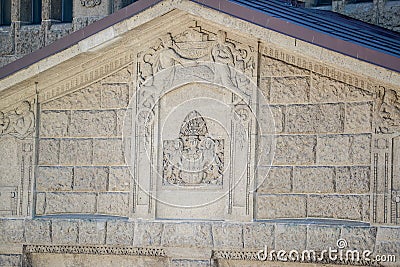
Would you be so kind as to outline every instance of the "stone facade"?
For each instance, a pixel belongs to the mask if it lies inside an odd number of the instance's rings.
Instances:
[[[399,223],[400,159],[400,74],[338,54],[332,63],[329,50],[316,59],[314,51],[318,48],[310,44],[292,45],[287,37],[187,1],[165,1],[79,43],[80,50],[73,47],[33,65],[40,72],[27,74],[23,70],[1,81],[0,120],[0,266],[50,266],[56,262],[75,266],[88,262],[93,265],[110,266],[117,261],[120,266],[262,266],[299,266],[291,262],[284,263],[276,254],[265,262],[260,261],[260,250],[313,251],[319,255],[328,248],[364,251],[370,250],[373,256],[400,257]],[[371,265],[380,263],[326,258],[304,266]],[[115,35],[113,42],[102,43],[111,30]],[[351,69],[352,64],[358,64],[359,68]]]

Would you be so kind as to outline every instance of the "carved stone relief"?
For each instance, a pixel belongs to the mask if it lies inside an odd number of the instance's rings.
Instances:
[[[33,105],[28,101],[23,101],[10,111],[5,113],[0,111],[0,153],[2,160],[0,163],[0,216],[27,216],[31,215],[31,211],[32,193],[31,189],[33,173],[33,154],[34,144],[33,135],[35,127],[35,116],[33,110]]]
[[[192,111],[186,117],[181,127],[179,137],[174,140],[164,140],[163,145],[164,149],[163,153],[164,183],[172,184],[189,185],[207,184],[222,185],[222,180],[224,164],[224,140],[218,139],[213,139],[208,132],[206,123],[203,117],[196,111]]]
[[[256,53],[255,46],[242,43],[221,30],[211,31],[195,23],[180,33],[167,33],[151,44],[149,48],[138,54],[137,83],[137,92],[133,103],[131,116],[134,123],[134,138],[132,138],[131,150],[128,154],[132,155],[132,175],[136,178],[133,193],[134,210],[139,214],[145,211],[146,215],[137,215],[154,217],[155,197],[162,198],[158,203],[165,203],[169,197],[178,200],[178,195],[184,192],[192,192],[192,199],[201,199],[195,194],[200,194],[205,197],[219,194],[229,202],[226,214],[242,213],[243,218],[251,217],[252,204],[250,200],[254,167],[255,131],[254,114],[257,101],[257,90],[255,84],[251,81],[257,72],[255,63]],[[177,115],[172,116],[167,114],[174,112],[171,107],[182,109]],[[207,103],[201,100],[207,98],[219,100]],[[194,219],[202,216],[198,209],[198,214],[193,213]],[[222,103],[226,106],[223,111],[217,109]],[[214,121],[224,121],[217,128]],[[215,188],[208,192],[201,191],[208,187]],[[168,122],[166,115],[175,118]],[[156,209],[160,211],[168,208],[163,206]],[[166,137],[160,137],[162,132],[167,132]],[[213,114],[219,114],[222,118],[215,118]],[[181,199],[188,198],[181,195]],[[223,196],[225,191],[230,192]]]

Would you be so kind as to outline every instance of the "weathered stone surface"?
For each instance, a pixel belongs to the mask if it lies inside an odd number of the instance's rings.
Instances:
[[[269,102],[270,100],[270,92],[271,82],[271,78],[260,78],[260,83],[258,87],[258,88],[260,91],[260,96],[258,97],[262,97],[263,100]]]
[[[261,195],[257,197],[257,219],[266,219],[289,218],[302,218],[306,217],[306,196],[302,195],[287,195],[282,194],[280,195]]]
[[[333,193],[335,190],[335,171],[333,167],[295,167],[293,173],[293,192],[298,193]]]
[[[116,115],[115,111],[108,111],[73,111],[71,117],[71,122],[69,132],[70,136],[77,137],[98,137],[115,136],[116,132]]]
[[[345,132],[352,133],[366,133],[371,132],[372,126],[372,111],[373,107],[372,103],[368,102],[369,103],[352,103],[346,104],[345,124],[344,125]]]
[[[100,193],[98,196],[98,208],[97,212],[101,214],[109,214],[122,216],[127,217],[129,216],[129,193]]]
[[[377,237],[376,235],[377,240],[382,241],[390,241],[399,242],[400,238],[400,233],[399,228],[395,227],[378,227],[377,230]]]
[[[22,265],[21,259],[21,255],[15,255],[9,254],[7,255],[0,255],[0,266],[9,267],[18,267]]]
[[[12,37],[12,33],[11,28],[7,28],[3,26],[1,31],[0,32],[0,42],[2,45],[0,48],[0,54],[1,56],[6,55],[10,55],[14,54],[14,47]]]
[[[37,182],[36,186],[38,191],[68,191],[72,190],[73,171],[71,167],[39,167],[38,172],[37,178]]]
[[[51,243],[51,222],[47,220],[38,220],[34,219],[36,220],[30,220],[25,222],[25,232],[26,242],[30,244],[47,244]]]
[[[102,87],[102,91],[101,104],[102,108],[124,108],[128,106],[129,100],[129,91],[128,84],[120,83],[121,84],[116,83],[114,84],[103,84]]]
[[[156,246],[156,247],[161,245],[162,234],[163,230],[163,224],[160,222],[138,222],[136,225],[134,237],[134,246],[143,247],[152,246]]]
[[[69,213],[95,213],[96,209],[96,195],[93,193],[46,193],[46,214]]]
[[[211,225],[207,224],[199,223],[165,223],[164,228],[162,239],[162,245],[168,247],[194,247],[198,248],[211,247],[212,245],[212,234]]]
[[[328,250],[329,247],[336,248],[337,241],[340,237],[341,228],[338,226],[326,226],[312,225],[307,226],[307,249],[310,250],[320,251],[324,249]]]
[[[307,227],[302,225],[289,225],[277,224],[275,230],[275,250],[284,250],[289,251],[293,249],[300,251],[306,249],[306,237]]]
[[[244,246],[245,249],[263,249],[266,245],[269,249],[274,247],[274,224],[257,223],[259,224],[255,224],[249,225],[247,224],[243,226]]]
[[[107,234],[106,243],[112,245],[132,245],[133,239],[133,233],[134,227],[133,223],[126,221],[107,221]]]
[[[69,119],[70,115],[68,111],[43,111],[41,114],[41,124],[40,135],[46,137],[60,137],[67,136],[68,132],[68,127]]]
[[[257,192],[262,193],[288,193],[292,191],[292,167],[262,167],[258,169],[258,182],[259,186]]]
[[[258,116],[256,118],[259,125],[260,134],[263,135],[273,133],[280,133],[283,131],[284,123],[284,111],[285,107],[284,106],[274,105],[264,105],[260,107],[260,112]]]
[[[361,195],[312,195],[308,197],[307,204],[307,214],[309,217],[320,218],[333,218],[337,219],[360,220],[366,220],[362,207],[363,203],[363,198],[368,197]]]
[[[285,124],[285,132],[292,133],[337,133],[343,131],[343,119],[344,107],[340,104],[322,104],[320,105],[290,105],[286,107]]]
[[[15,40],[15,52],[18,54],[24,55],[34,51],[42,47],[41,43],[43,38],[43,35],[41,34],[40,25],[25,25],[27,26],[22,26]]]
[[[280,165],[295,164],[311,164],[315,163],[315,148],[317,144],[316,136],[296,135],[291,136],[289,135],[281,135],[276,137],[276,146],[274,160],[274,164]]]
[[[312,78],[310,94],[310,102],[316,102],[327,103],[346,101],[344,102],[355,101],[367,101],[372,99],[372,95],[371,93],[346,84],[317,74],[313,74]]]
[[[260,69],[261,67],[261,74],[260,72],[261,77],[280,76],[298,76],[309,75],[311,71],[304,69],[302,69],[292,65],[286,63],[263,55],[261,58],[261,63]]]
[[[212,266],[209,260],[187,260],[177,259],[173,259],[172,258],[170,267],[208,267]]]
[[[308,98],[310,83],[309,77],[285,77],[283,78],[273,78],[271,82],[270,99],[271,103],[283,104],[290,103],[304,103],[308,102]]]
[[[73,191],[106,191],[107,187],[109,169],[106,167],[74,167],[74,178]]]
[[[243,248],[243,232],[242,225],[238,224],[232,224],[223,223],[219,224],[213,224],[212,229],[213,239],[213,243],[215,248],[225,248],[229,249],[238,248]]]
[[[130,187],[131,181],[133,178],[131,175],[128,167],[111,167],[109,171],[109,181],[108,190],[111,191],[129,191]]]
[[[53,220],[52,223],[52,236],[53,244],[77,244],[78,242],[78,236],[79,232],[78,227],[78,222],[70,220]]]
[[[325,136],[320,136],[318,140],[317,149],[317,163],[326,164],[341,164],[345,165],[349,163],[358,164],[369,164],[370,160],[370,149],[371,135],[327,135]]]
[[[95,83],[88,87],[77,91],[46,103],[41,106],[43,110],[49,109],[53,110],[78,109],[95,109],[100,108],[101,92],[100,88],[99,83]]]
[[[39,164],[44,165],[53,165],[58,164],[59,160],[60,146],[60,141],[57,139],[40,139],[39,144]]]
[[[98,245],[106,243],[105,242],[105,236],[106,232],[105,228],[106,224],[104,221],[86,220],[84,221],[80,221],[79,224],[79,243],[82,244],[94,244]]]
[[[99,165],[107,164],[116,165],[124,165],[124,159],[122,143],[122,139],[93,139],[93,151],[94,149],[93,158],[93,163]]]
[[[360,167],[354,166],[352,167],[338,167],[336,170],[336,192],[341,193],[368,193],[370,188],[370,167]]]
[[[25,242],[24,231],[24,221],[22,220],[10,220],[6,219],[4,220],[0,220],[0,244],[6,244],[21,243]]]
[[[125,67],[106,77],[102,80],[102,83],[127,83],[131,82],[133,77],[132,72],[132,64]]]
[[[91,165],[93,161],[93,140],[89,139],[60,139],[60,150],[59,163],[63,165]]]
[[[46,41],[45,39],[46,45],[48,45],[65,36],[71,33],[72,31],[72,24],[68,24],[65,23],[61,24],[52,24],[50,28],[50,29],[47,30],[46,37]]]
[[[341,234],[341,238],[345,239],[346,240],[348,245],[347,249],[356,249],[360,251],[362,251],[368,249],[374,251],[374,245],[376,241],[377,229],[376,227],[344,227],[342,230]]]

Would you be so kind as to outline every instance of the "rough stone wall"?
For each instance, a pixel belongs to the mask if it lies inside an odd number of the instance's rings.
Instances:
[[[263,55],[260,62],[261,83],[260,88],[268,98],[274,114],[277,133],[276,140],[276,147],[273,165],[266,179],[258,190],[257,206],[257,218],[261,219],[321,217],[327,218],[369,221],[369,194],[371,138],[373,106],[372,93],[311,72]],[[264,178],[262,173],[259,178]]]
[[[126,67],[111,76],[74,93],[46,103],[41,106],[41,115],[39,149],[38,172],[36,187],[37,193],[36,213],[40,215],[72,213],[77,214],[105,214],[129,217],[129,206],[130,176],[126,164],[122,148],[121,129],[130,93],[129,83],[132,71],[130,67]]]
[[[17,0],[13,0],[12,13],[12,22],[10,26],[0,26],[0,67],[1,67],[34,51],[50,44],[55,41],[96,21],[124,7],[133,2],[128,0],[120,0],[112,1],[108,0],[98,1],[87,1],[73,0],[73,19],[71,23],[60,22],[60,14],[55,14],[53,5],[56,5],[56,1],[43,1],[42,18],[41,24],[35,25],[29,25],[31,15],[29,9],[24,9],[28,4],[17,5]]]

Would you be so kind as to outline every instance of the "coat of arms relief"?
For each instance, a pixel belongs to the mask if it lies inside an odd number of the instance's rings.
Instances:
[[[198,185],[203,184],[218,185],[222,185],[223,178],[224,156],[224,139],[214,139],[209,135],[206,123],[203,117],[195,110],[188,114],[182,124],[178,138],[174,140],[163,140],[163,174],[164,184],[189,185]]]

